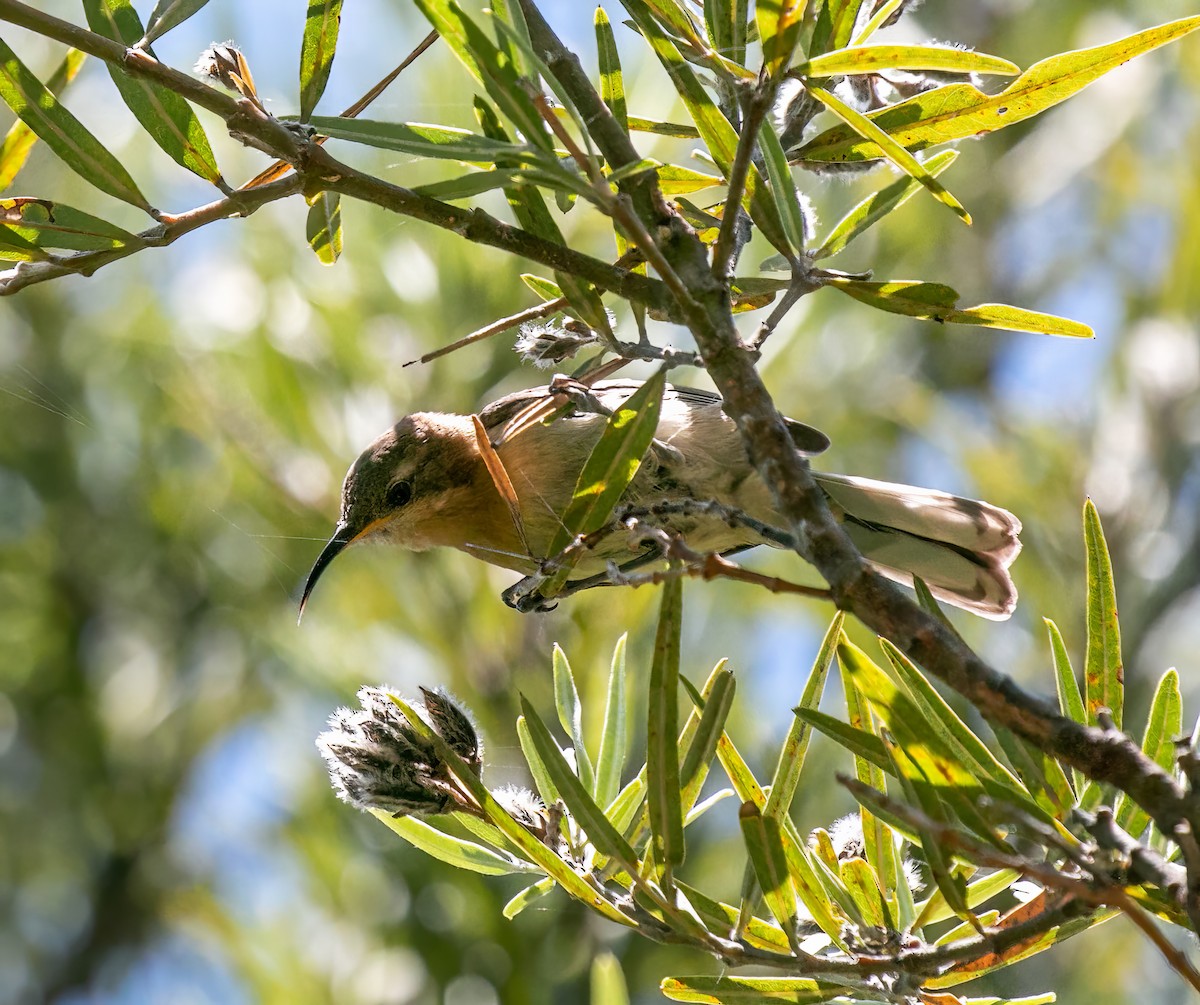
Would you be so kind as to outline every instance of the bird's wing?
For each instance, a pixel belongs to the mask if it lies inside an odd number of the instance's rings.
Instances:
[[[547,387],[537,387],[514,392],[491,402],[480,411],[479,416],[494,442],[510,437],[528,422],[539,422],[549,417],[562,403],[559,397],[549,393]],[[808,456],[820,454],[830,446],[830,437],[815,427],[791,418],[784,418],[796,448]],[[606,408],[615,409],[639,388],[642,382],[630,379],[599,381],[589,390]],[[665,396],[673,397],[691,407],[721,407],[722,397],[711,391],[678,385],[667,385]]]

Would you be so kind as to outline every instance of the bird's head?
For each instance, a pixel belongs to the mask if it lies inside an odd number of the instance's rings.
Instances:
[[[462,524],[462,516],[471,512],[481,465],[470,417],[433,413],[415,413],[400,420],[365,449],[349,469],[342,487],[340,514],[334,533],[316,560],[306,580],[300,604],[301,616],[319,577],[339,553],[352,544],[365,540],[385,541],[410,550],[421,550],[438,545],[462,546],[460,538],[471,531]]]

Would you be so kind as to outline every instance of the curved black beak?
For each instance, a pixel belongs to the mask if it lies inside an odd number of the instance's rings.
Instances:
[[[344,522],[340,522],[336,527],[333,535],[317,558],[308,575],[299,605],[297,623],[299,624],[310,596],[320,576],[334,558],[354,540],[356,535],[352,528]]]

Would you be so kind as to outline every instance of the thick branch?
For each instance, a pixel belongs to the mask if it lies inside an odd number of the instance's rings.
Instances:
[[[702,243],[677,232],[659,246],[692,295],[678,305],[731,416],[741,432],[756,467],[809,558],[830,585],[838,606],[854,614],[864,625],[895,643],[905,654],[970,700],[993,724],[1002,725],[1091,777],[1117,786],[1148,811],[1165,833],[1171,834],[1180,820],[1200,820],[1200,806],[1125,735],[1082,725],[1060,715],[1048,702],[1027,692],[979,658],[954,632],[922,609],[901,590],[868,567],[834,517],[791,438],[733,324],[727,293],[707,268]],[[529,0],[522,0],[532,37],[583,116],[613,171],[633,162],[638,155],[581,69]]]

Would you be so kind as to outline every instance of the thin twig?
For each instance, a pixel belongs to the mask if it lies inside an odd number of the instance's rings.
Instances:
[[[525,323],[544,318],[564,309],[569,303],[564,296],[534,306],[516,314],[501,318],[455,341],[407,362],[401,366],[406,367],[416,364],[424,364],[467,346],[487,339]]]

